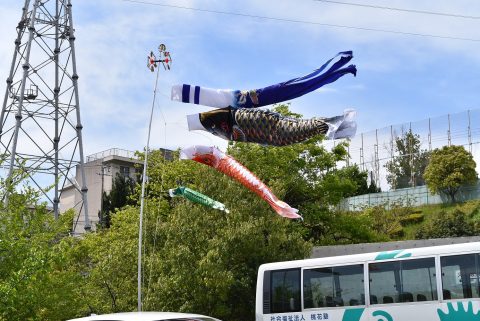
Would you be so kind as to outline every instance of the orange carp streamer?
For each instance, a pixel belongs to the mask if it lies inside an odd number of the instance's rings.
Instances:
[[[297,209],[291,207],[286,203],[278,199],[268,187],[259,179],[245,167],[230,156],[227,155],[214,147],[196,145],[188,148],[182,149],[180,156],[181,159],[189,159],[210,166],[227,175],[233,178],[268,202],[277,213],[283,217],[294,219],[302,218],[298,213]]]

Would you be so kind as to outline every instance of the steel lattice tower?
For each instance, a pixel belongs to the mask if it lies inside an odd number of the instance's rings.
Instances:
[[[75,50],[75,38],[73,25],[71,0],[25,0],[21,19],[17,27],[17,34],[14,53],[8,78],[0,118],[0,156],[3,156],[7,181],[14,183],[20,173],[26,175],[34,187],[42,191],[44,198],[51,202],[56,219],[59,214],[59,201],[63,187],[72,184],[81,196],[76,206],[80,216],[83,210],[85,221],[85,229],[90,229],[90,223],[88,218],[87,191],[85,180],[82,134]],[[75,179],[70,177],[75,167],[80,171],[81,188]]]

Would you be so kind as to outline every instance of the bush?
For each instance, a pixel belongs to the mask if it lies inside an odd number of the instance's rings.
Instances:
[[[457,208],[467,215],[469,217],[474,217],[480,215],[480,201],[476,200],[471,200],[457,205]]]
[[[417,231],[415,238],[418,239],[439,238],[456,237],[471,236],[476,235],[474,225],[468,219],[467,215],[458,209],[448,214],[443,211],[440,212],[438,216]]]
[[[400,221],[401,225],[404,226],[410,225],[413,224],[417,224],[423,221],[424,219],[424,214],[418,213],[414,213],[402,218]]]
[[[391,238],[400,238],[404,236],[405,232],[403,229],[404,224],[402,222],[412,215],[412,208],[407,200],[406,204],[402,202],[394,203],[390,204],[390,209],[387,209],[387,204],[378,205],[373,207],[367,208],[363,211],[363,215],[369,218],[372,223],[372,230],[377,233]]]
[[[400,238],[404,236],[405,236],[405,232],[401,226],[399,226],[393,230],[389,232],[389,236],[393,238]]]

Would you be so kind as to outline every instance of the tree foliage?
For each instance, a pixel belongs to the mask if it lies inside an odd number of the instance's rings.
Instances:
[[[117,172],[113,180],[112,187],[111,191],[109,193],[103,192],[102,199],[102,208],[99,213],[99,221],[100,227],[109,228],[111,224],[111,217],[115,211],[123,207],[128,204],[133,204],[130,200],[130,196],[134,193],[136,184],[135,180],[130,177],[126,177]]]
[[[392,238],[397,238],[404,235],[403,226],[403,222],[407,220],[412,213],[412,209],[407,199],[405,203],[401,201],[397,203],[387,204],[383,204],[368,208],[365,209],[362,214],[371,220],[371,226],[374,232],[376,233],[385,240]]]
[[[410,130],[395,138],[395,147],[398,154],[386,163],[385,167],[388,172],[387,177],[387,181],[393,189],[405,188],[408,187],[425,185],[424,172],[428,163],[429,153],[427,150],[422,150],[421,147],[420,136]]]
[[[416,233],[415,238],[419,239],[440,238],[474,236],[476,233],[474,226],[463,212],[457,209],[451,213],[447,213],[444,211],[440,212],[437,216],[428,223],[421,227]]]
[[[44,204],[38,204],[38,193],[27,186],[10,185],[1,180],[0,185],[0,199],[8,193],[8,205],[0,203],[0,320],[22,321],[29,320],[35,321],[54,320],[61,320],[75,316],[75,302],[79,299],[77,285],[81,279],[77,272],[70,270],[65,254],[71,246],[73,240],[69,235],[73,214],[72,210],[63,215],[59,221],[55,221],[51,212]]]
[[[150,155],[149,181],[145,213],[144,252],[144,308],[148,310],[193,311],[231,320],[244,320],[253,317],[256,272],[261,263],[302,258],[309,255],[311,247],[291,225],[300,223],[286,220],[272,213],[268,206],[235,182],[208,167],[189,161],[165,162],[157,151]],[[138,207],[127,207],[112,216],[112,227],[99,233],[88,235],[78,250],[79,268],[88,276],[84,288],[89,312],[102,313],[113,311],[133,310],[136,306],[136,254],[138,223]],[[228,200],[229,214],[201,206],[180,198],[171,199],[166,196],[167,189],[176,186],[178,180],[191,187],[222,200]]]
[[[376,186],[375,180],[371,176],[369,184],[368,182],[368,172],[360,170],[359,166],[355,164],[354,165],[345,167],[340,171],[338,173],[340,179],[344,179],[352,181],[356,186],[355,190],[350,193],[346,193],[343,197],[348,197],[367,194],[372,193],[377,193],[382,190]]]
[[[425,178],[429,189],[433,194],[444,193],[450,197],[452,202],[455,202],[455,196],[462,186],[473,184],[477,182],[476,164],[471,153],[465,150],[464,146],[445,146],[440,149],[435,149],[432,153],[429,164],[425,172]]]
[[[354,194],[359,190],[358,180],[350,178],[351,168],[336,169],[337,162],[348,157],[344,143],[329,152],[320,145],[322,136],[303,143],[285,147],[267,147],[251,144],[236,143],[229,146],[228,152],[269,186],[278,197],[300,210],[306,222],[288,220],[277,215],[266,202],[234,180],[211,168],[191,161],[180,161],[177,154],[172,161],[165,161],[160,150],[150,153],[145,213],[143,294],[145,310],[195,311],[230,321],[254,319],[256,277],[258,268],[261,263],[304,258],[309,256],[312,244],[325,244],[370,241],[377,238],[370,229],[370,219],[351,213],[335,212],[330,209],[345,196]],[[88,304],[84,306],[84,311],[99,313],[136,309],[136,244],[138,228],[138,206],[127,206],[112,217],[111,229],[88,235],[76,251],[78,268],[86,277],[82,291]],[[223,201],[230,210],[229,214],[189,202],[182,198],[169,199],[167,192],[168,188],[173,188],[181,184]],[[140,191],[137,185],[137,196]]]
[[[144,217],[142,276],[144,310],[184,311],[201,313],[232,321],[250,320],[254,319],[256,278],[258,267],[263,263],[304,258],[310,256],[312,244],[330,244],[373,241],[379,238],[372,229],[371,218],[353,213],[347,213],[333,210],[343,197],[354,195],[364,188],[363,175],[355,168],[337,168],[337,163],[347,158],[346,144],[339,144],[329,152],[321,144],[323,137],[319,136],[304,143],[283,147],[267,147],[251,144],[236,143],[229,146],[228,152],[269,186],[277,196],[299,210],[306,221],[289,220],[277,215],[266,202],[234,180],[211,168],[191,161],[180,161],[177,152],[171,161],[166,161],[161,150],[150,153]],[[0,251],[7,251],[0,266],[0,311],[17,316],[16,320],[60,320],[89,314],[137,310],[137,254],[139,207],[135,202],[120,209],[112,216],[110,228],[87,234],[81,239],[72,238],[66,234],[71,225],[56,223],[46,209],[41,207],[31,214],[24,204],[31,204],[28,194],[26,200],[19,197],[11,203],[12,208],[2,212],[2,224],[13,227],[0,231]],[[166,192],[180,183],[221,201],[231,210],[229,214],[199,205],[182,198],[170,198]],[[132,199],[139,199],[140,187],[137,183]],[[281,106],[276,110],[288,114],[288,108]]]

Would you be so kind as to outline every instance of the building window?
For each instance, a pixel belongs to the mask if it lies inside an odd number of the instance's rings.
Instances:
[[[126,166],[120,166],[120,175],[124,177],[125,178],[131,177],[130,176],[130,167]]]

